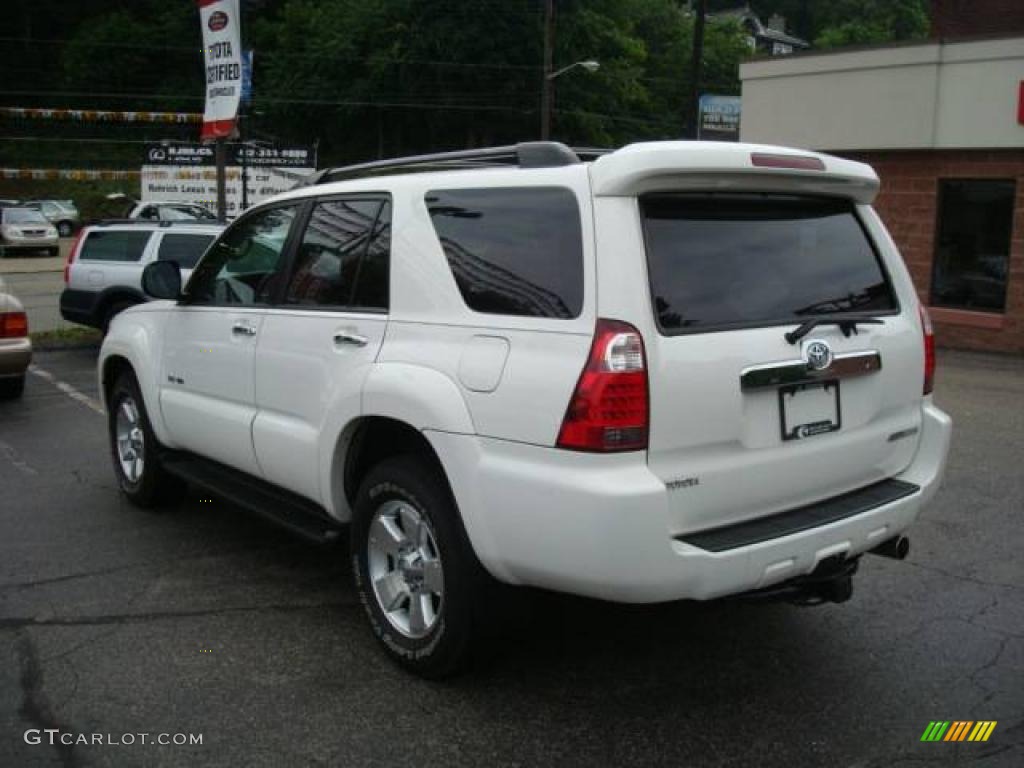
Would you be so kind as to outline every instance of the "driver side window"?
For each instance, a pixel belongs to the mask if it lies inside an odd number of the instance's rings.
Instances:
[[[198,265],[187,287],[190,304],[227,305],[265,305],[270,303],[279,280],[283,277],[283,252],[298,209],[294,206],[264,210],[247,217],[229,229],[211,248]]]

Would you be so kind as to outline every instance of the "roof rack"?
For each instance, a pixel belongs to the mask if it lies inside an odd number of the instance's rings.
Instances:
[[[504,146],[444,152],[380,160],[340,167],[324,169],[310,176],[301,186],[309,186],[350,179],[408,172],[420,172],[480,168],[510,165],[522,168],[543,168],[567,166],[594,159],[611,150],[591,148],[573,149],[560,142],[536,141]]]

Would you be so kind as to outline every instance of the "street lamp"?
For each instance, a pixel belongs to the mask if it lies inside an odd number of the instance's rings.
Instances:
[[[541,139],[547,141],[550,137],[550,133],[553,93],[553,80],[576,67],[580,67],[591,73],[596,72],[600,67],[600,62],[591,59],[575,62],[556,71],[550,71],[550,61],[546,59],[542,93]]]

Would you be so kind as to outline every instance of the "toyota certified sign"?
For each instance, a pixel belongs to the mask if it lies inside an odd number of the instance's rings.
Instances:
[[[201,136],[204,140],[232,136],[235,132],[237,114],[242,91],[242,53],[240,42],[238,0],[197,0],[199,6],[204,50],[206,90],[204,121]]]

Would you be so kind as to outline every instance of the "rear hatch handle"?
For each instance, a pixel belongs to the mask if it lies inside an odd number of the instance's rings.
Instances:
[[[795,344],[817,326],[824,325],[837,325],[846,337],[858,332],[857,328],[858,324],[884,324],[883,320],[879,318],[870,316],[845,314],[837,314],[833,315],[818,315],[804,321],[795,330],[785,333],[784,338],[789,344]]]

